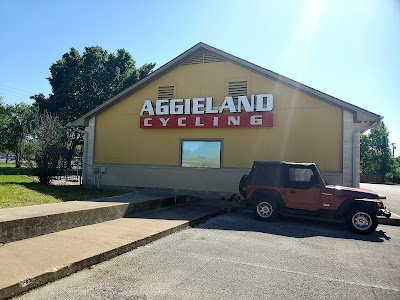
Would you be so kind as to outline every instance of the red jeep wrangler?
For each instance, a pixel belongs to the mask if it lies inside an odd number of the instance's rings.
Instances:
[[[255,161],[250,173],[242,177],[239,188],[240,193],[253,208],[254,213],[258,219],[265,221],[273,220],[280,213],[289,213],[337,218],[344,218],[348,227],[355,232],[361,234],[368,234],[374,232],[378,224],[378,214],[389,218],[391,213],[384,205],[381,200],[387,197],[368,190],[328,185],[324,182],[316,165],[312,163],[268,162]]]

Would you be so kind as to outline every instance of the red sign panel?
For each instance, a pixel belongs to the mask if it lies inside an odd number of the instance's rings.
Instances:
[[[256,112],[252,113],[221,114],[186,115],[178,115],[156,116],[140,116],[140,128],[149,129],[172,128],[223,128],[246,127],[273,127],[273,113],[268,112],[259,113]]]

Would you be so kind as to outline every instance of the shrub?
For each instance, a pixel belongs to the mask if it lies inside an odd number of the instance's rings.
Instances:
[[[48,185],[51,181],[52,177],[56,175],[59,162],[64,149],[65,149],[66,137],[66,131],[57,117],[49,113],[46,112],[36,118],[33,123],[31,134],[28,138],[27,145],[27,150],[30,154],[30,158],[35,163],[34,174],[39,177],[39,181]]]

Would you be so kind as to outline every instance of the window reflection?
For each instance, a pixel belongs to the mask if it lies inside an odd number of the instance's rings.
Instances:
[[[184,167],[190,167],[213,168],[221,168],[221,141],[182,141],[181,145],[182,149],[181,166]]]

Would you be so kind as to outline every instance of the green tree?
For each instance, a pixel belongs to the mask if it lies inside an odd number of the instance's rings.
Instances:
[[[361,173],[366,174],[374,174],[375,172],[375,165],[372,159],[372,155],[370,139],[368,135],[367,135],[362,134],[360,138],[360,167]]]
[[[393,172],[392,173],[393,179],[396,179],[397,183],[400,183],[400,182],[398,182],[400,178],[400,155],[399,157],[395,157],[394,159],[395,163],[395,168]]]
[[[32,96],[41,113],[46,110],[52,113],[56,113],[60,120],[64,124],[73,121],[136,82],[150,73],[155,65],[154,63],[146,64],[137,69],[135,62],[130,54],[126,50],[122,49],[117,50],[117,53],[110,53],[98,46],[94,47],[87,47],[81,56],[76,49],[71,48],[69,52],[64,54],[61,59],[51,65],[50,70],[51,75],[48,79],[52,89],[52,93],[46,98],[42,93]]]
[[[3,101],[3,97],[1,95],[0,98],[0,117],[3,113],[4,115],[5,109],[5,105]]]
[[[362,135],[360,141],[360,158],[361,172],[367,174],[376,174],[382,176],[382,183],[383,183],[387,174],[393,174],[396,170],[396,165],[395,160],[391,152],[389,145],[389,132],[384,123],[385,122],[381,122],[379,126],[371,130],[371,132],[367,135]]]
[[[66,137],[66,130],[58,118],[47,112],[36,117],[33,123],[30,136],[26,141],[25,147],[29,152],[29,156],[35,163],[35,169],[34,174],[39,177],[39,182],[46,184],[50,183],[52,177],[56,175],[60,160],[65,147]]]
[[[30,126],[31,122],[34,117],[35,113],[33,107],[27,104],[22,103],[20,104],[6,105],[2,104],[2,111],[0,119],[0,148],[3,150],[8,150],[14,153],[16,168],[20,167],[22,163],[22,155],[23,143],[29,131]]]
[[[6,117],[7,117],[6,110],[6,106],[3,101],[3,99],[0,95],[0,153],[5,153],[6,155],[6,164],[8,161],[8,156],[10,152],[9,148],[8,150],[5,144],[4,137],[2,134],[2,129],[5,123]]]
[[[110,53],[98,46],[86,47],[82,55],[75,49],[71,48],[69,52],[64,54],[61,59],[51,65],[50,70],[51,75],[48,79],[52,89],[52,93],[47,97],[42,94],[38,94],[31,97],[42,114],[45,111],[55,114],[60,118],[61,123],[65,126],[96,107],[146,76],[155,68],[155,63],[149,63],[137,68],[135,62],[129,52],[123,49],[119,49],[116,53]],[[74,150],[79,143],[79,134],[68,128],[69,137],[67,161],[69,167]]]

